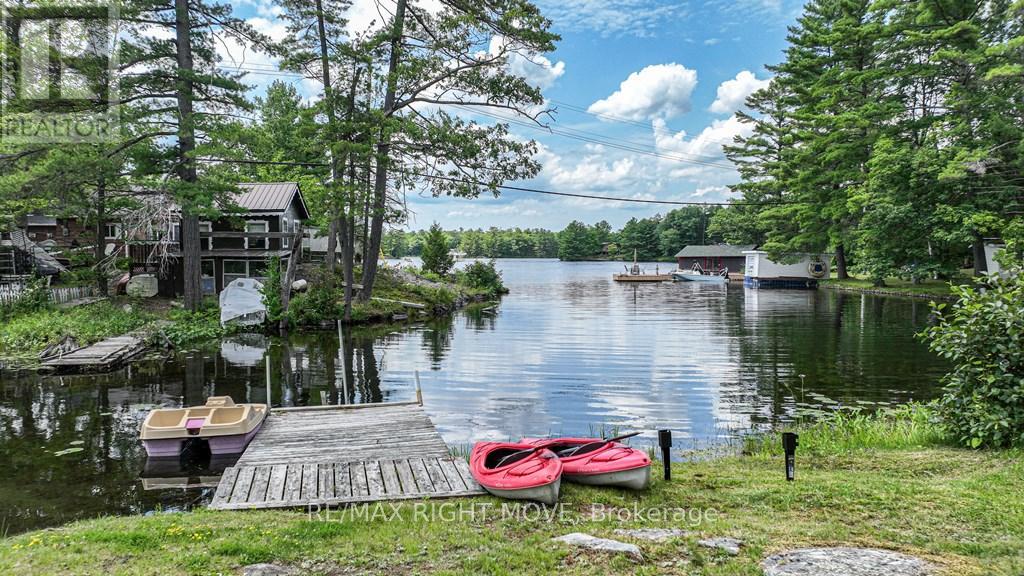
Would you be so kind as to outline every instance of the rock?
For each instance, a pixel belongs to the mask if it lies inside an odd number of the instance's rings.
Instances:
[[[728,555],[737,555],[741,546],[744,545],[742,541],[733,538],[725,537],[714,537],[716,538],[711,538],[699,540],[697,544],[709,548],[724,550]]]
[[[841,547],[834,548],[811,548],[786,551],[768,557],[760,564],[766,576],[926,576],[932,573],[932,565],[918,558],[885,550]]]
[[[296,576],[300,573],[296,568],[288,566],[284,566],[273,564],[261,563],[245,566],[242,570],[242,576]]]
[[[584,533],[572,533],[557,537],[553,540],[575,546],[582,547],[594,550],[626,554],[638,560],[642,558],[641,549],[635,545],[614,540],[595,537]]]
[[[686,537],[689,533],[683,530],[677,529],[651,528],[642,528],[640,529],[617,529],[613,532],[618,535],[644,540],[659,542],[665,541],[674,538]]]

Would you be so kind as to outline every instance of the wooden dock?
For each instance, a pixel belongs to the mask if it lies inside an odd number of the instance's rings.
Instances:
[[[669,282],[673,280],[672,274],[641,274],[637,275],[633,274],[613,274],[613,280],[617,282],[638,282],[642,283],[647,282]]]
[[[41,362],[42,366],[65,370],[96,371],[110,370],[144,351],[146,347],[145,339],[140,332],[108,338],[88,346],[81,347],[69,352],[45,359]]]
[[[388,500],[455,497],[484,494],[483,489],[473,480],[465,460],[451,457],[445,444],[419,403],[402,403],[275,409],[235,465],[225,470],[209,508],[218,510],[330,506]]]

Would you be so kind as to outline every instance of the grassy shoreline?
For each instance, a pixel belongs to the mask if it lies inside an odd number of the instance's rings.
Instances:
[[[895,296],[941,300],[955,300],[948,281],[932,280],[927,280],[917,284],[904,280],[891,278],[885,280],[885,286],[876,286],[868,279],[851,278],[841,280],[833,278],[820,281],[819,285],[824,288],[851,292]]]
[[[1024,567],[1024,470],[1019,451],[974,451],[952,447],[922,412],[877,418],[855,416],[802,428],[796,482],[785,482],[778,438],[771,434],[749,443],[746,455],[674,464],[672,482],[658,481],[644,494],[564,484],[561,507],[550,510],[505,503],[489,497],[351,508],[317,516],[300,511],[197,512],[96,519],[0,540],[0,573],[35,574],[193,574],[238,573],[242,566],[266,561],[300,568],[303,574],[514,574],[529,573],[604,574],[755,575],[762,557],[784,549],[809,546],[847,545],[891,549],[927,559],[944,575],[1019,574]],[[687,535],[659,543],[635,541],[643,550],[642,561],[604,553],[579,552],[549,540],[574,531],[629,541],[614,529],[641,527],[682,528]],[[736,557],[701,547],[698,538],[732,536],[746,543]]]

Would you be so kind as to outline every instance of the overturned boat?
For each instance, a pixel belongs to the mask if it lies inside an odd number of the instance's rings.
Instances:
[[[564,479],[575,483],[600,486],[613,486],[636,490],[646,489],[651,481],[651,460],[645,452],[628,446],[617,441],[626,437],[610,439],[592,438],[525,438],[521,440],[523,444],[542,447],[554,453],[562,463]]]
[[[149,457],[176,457],[180,455],[187,440],[203,439],[208,443],[211,455],[233,454],[242,452],[258,431],[268,412],[267,404],[235,404],[229,396],[209,397],[204,406],[173,409],[155,409],[148,414],[142,426],[140,436]]]
[[[490,493],[503,498],[536,501],[548,505],[554,505],[558,499],[562,470],[562,465],[556,455],[543,447],[514,443],[480,442],[473,447],[470,458],[470,470],[475,480]]]

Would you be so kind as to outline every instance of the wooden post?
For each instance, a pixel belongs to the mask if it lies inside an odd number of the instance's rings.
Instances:
[[[417,369],[414,373],[415,374],[416,392],[416,399],[417,403],[421,406],[423,405],[423,399],[419,373]]]
[[[272,406],[272,393],[271,370],[270,348],[268,343],[265,353],[265,364],[266,386],[266,400],[268,406]]]
[[[341,363],[342,383],[342,389],[343,393],[342,398],[342,404],[347,404],[348,398],[347,376],[348,366],[346,360],[345,343],[342,328],[342,322],[338,320],[338,327],[339,347]]]

